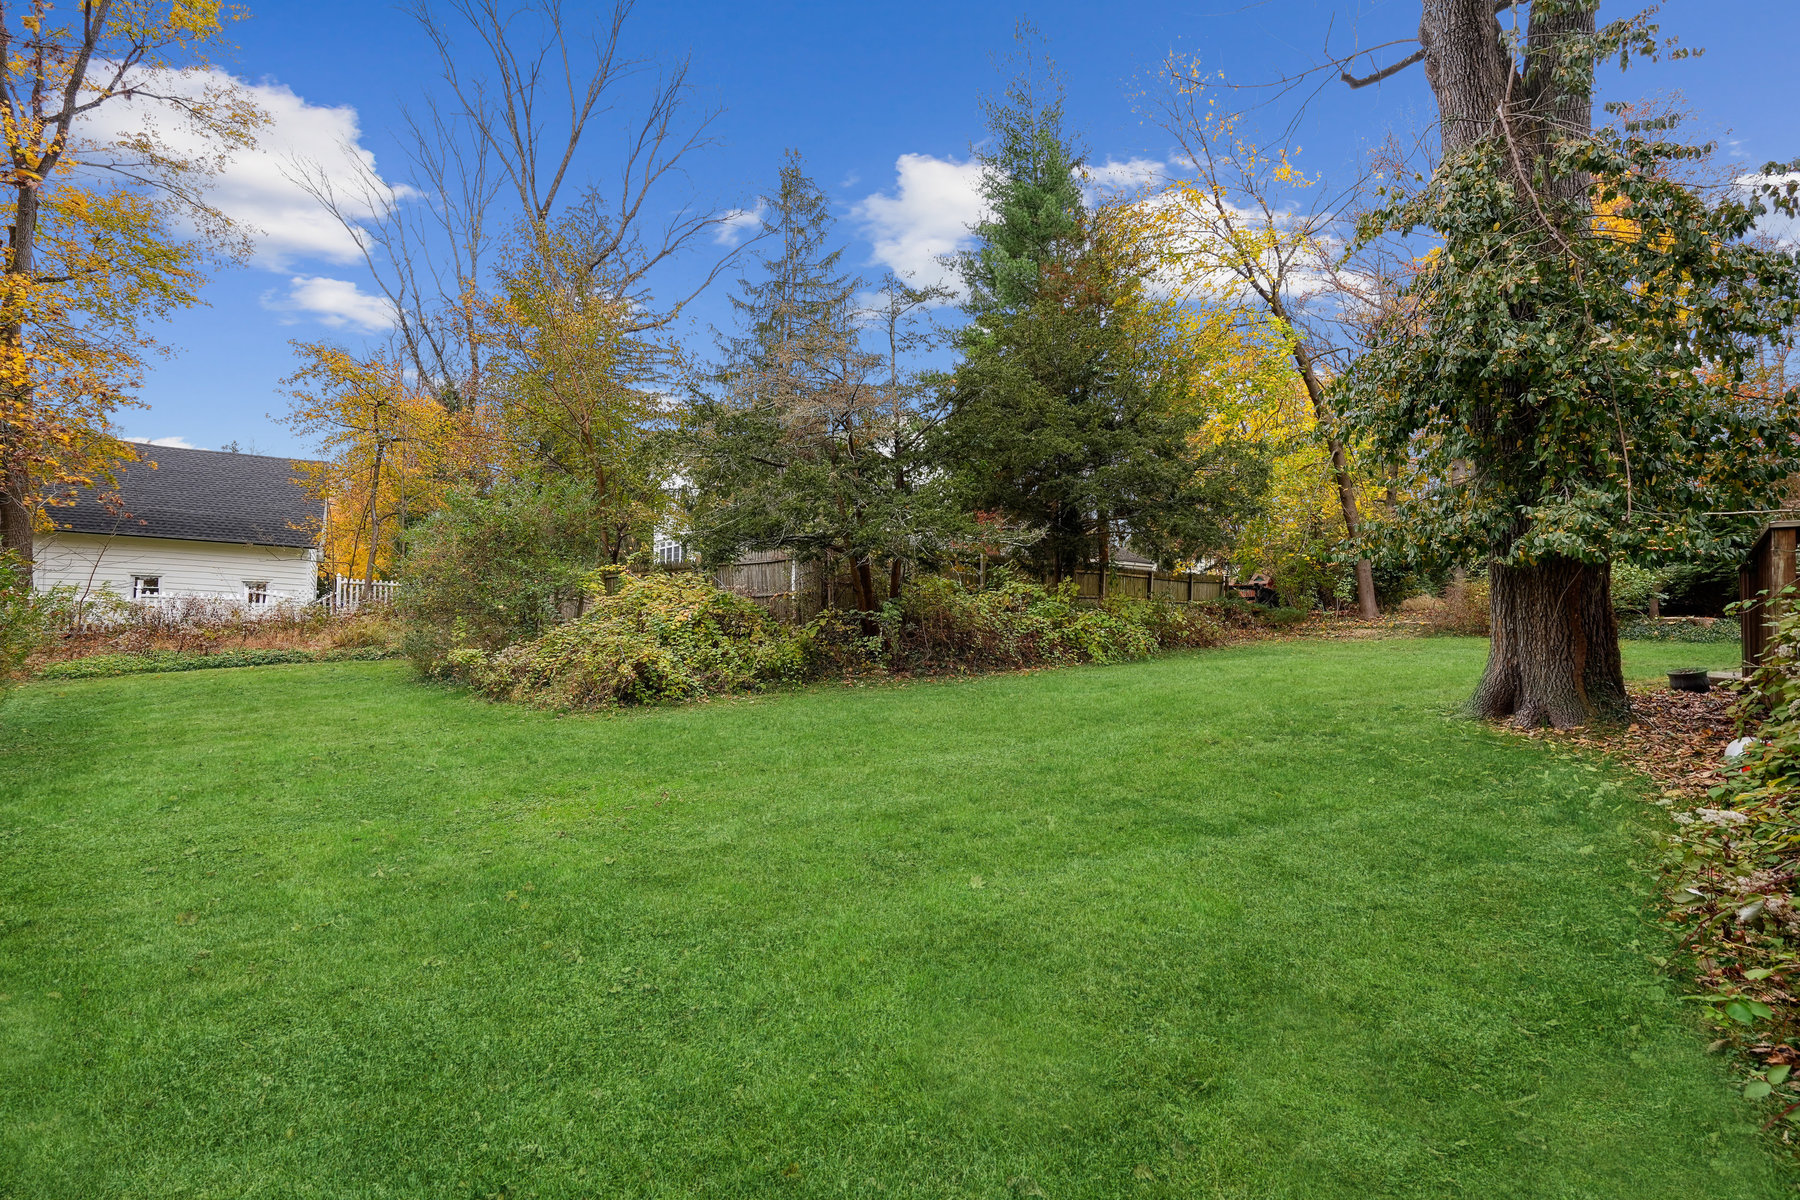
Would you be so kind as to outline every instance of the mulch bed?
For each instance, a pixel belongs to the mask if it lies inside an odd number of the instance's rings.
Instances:
[[[1729,712],[1732,694],[1717,690],[1705,693],[1678,692],[1662,687],[1632,689],[1633,720],[1626,728],[1527,731],[1526,736],[1604,753],[1651,777],[1671,798],[1702,799],[1710,788],[1724,782],[1721,770],[1725,747],[1735,736]]]

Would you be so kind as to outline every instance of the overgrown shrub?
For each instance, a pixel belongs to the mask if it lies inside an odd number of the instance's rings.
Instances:
[[[373,607],[336,621],[326,633],[326,640],[331,647],[341,649],[376,648],[397,648],[401,640],[401,631],[396,616],[388,609]]]
[[[698,575],[661,573],[643,577],[624,576],[615,595],[594,594],[583,616],[493,653],[478,646],[455,647],[447,653],[442,673],[467,682],[487,696],[561,709],[586,709],[618,704],[649,704],[687,700],[801,680],[815,670],[814,627],[797,629],[781,624],[753,602],[721,590]]]
[[[572,480],[543,483],[507,482],[485,493],[469,490],[452,493],[440,510],[410,534],[395,605],[403,628],[403,650],[425,674],[443,674],[451,649],[476,650],[489,654],[534,638],[581,607],[589,574],[599,565],[600,517],[588,495]]]
[[[1124,614],[1144,625],[1157,645],[1164,649],[1213,647],[1225,640],[1226,628],[1215,615],[1196,604],[1174,603],[1161,598],[1125,601]]]
[[[884,635],[890,667],[906,670],[985,670],[1142,657],[1157,647],[1150,630],[1127,614],[1132,611],[1123,601],[1106,607],[1083,606],[1076,601],[1072,582],[1055,589],[1004,576],[995,587],[973,591],[944,576],[919,578],[884,615]]]
[[[1197,611],[1217,622],[1223,628],[1246,630],[1260,627],[1268,610],[1266,606],[1247,601],[1228,590],[1216,599],[1199,601],[1193,606]]]
[[[1738,743],[1724,784],[1710,789],[1707,804],[1672,814],[1678,830],[1669,840],[1670,919],[1681,933],[1687,968],[1698,978],[1700,999],[1715,1026],[1751,1057],[1755,1072],[1744,1088],[1749,1099],[1772,1097],[1782,1105],[1771,1119],[1800,1123],[1800,1077],[1791,1077],[1791,1065],[1800,1061],[1800,902],[1800,817],[1795,796],[1800,786],[1800,606],[1791,587],[1787,590],[1787,610],[1772,632],[1765,658],[1743,683],[1734,713],[1739,733],[1754,736]]]
[[[1663,597],[1661,571],[1624,562],[1617,562],[1612,565],[1610,594],[1614,611],[1621,616],[1648,614],[1651,596]]]

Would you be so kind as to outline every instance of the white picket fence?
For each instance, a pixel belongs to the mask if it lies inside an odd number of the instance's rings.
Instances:
[[[331,593],[322,601],[334,615],[358,611],[366,601],[372,606],[387,606],[393,604],[399,581],[375,580],[366,583],[362,578],[334,575],[334,583]]]

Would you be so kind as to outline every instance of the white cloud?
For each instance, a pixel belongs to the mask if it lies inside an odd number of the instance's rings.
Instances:
[[[760,228],[767,206],[760,200],[754,209],[733,209],[722,216],[715,234],[715,242],[727,246],[735,246],[746,236]]]
[[[1167,180],[1171,173],[1169,164],[1158,160],[1134,158],[1124,161],[1110,160],[1106,163],[1085,168],[1087,188],[1091,200],[1095,198],[1108,199],[1121,193],[1129,193]]]
[[[1782,248],[1800,247],[1800,220],[1789,216],[1772,206],[1765,198],[1764,202],[1769,211],[1757,222],[1757,232],[1771,239]],[[1739,176],[1736,182],[1745,194],[1754,194],[1758,188],[1768,185],[1784,188],[1791,185],[1800,185],[1800,170],[1782,173],[1766,174],[1759,172]]]
[[[127,437],[120,440],[142,445],[178,448],[203,448],[196,446],[180,436],[165,436],[167,437],[149,438]]]
[[[852,215],[861,222],[873,248],[873,259],[920,285],[939,283],[956,288],[959,283],[953,271],[947,271],[939,259],[974,244],[970,229],[986,215],[986,205],[980,193],[981,164],[919,154],[903,154],[896,160],[896,182],[893,191],[873,194],[852,206]],[[1135,158],[1088,167],[1083,187],[1091,203],[1147,187],[1169,177],[1169,164],[1158,160]]]
[[[379,333],[395,326],[395,313],[385,297],[364,293],[355,282],[320,276],[295,276],[290,281],[285,296],[272,291],[264,294],[261,300],[263,308],[286,315],[283,323],[295,323],[304,314],[331,328],[348,329],[363,333]]]
[[[852,215],[862,223],[873,248],[873,259],[920,286],[942,284],[955,287],[958,281],[939,259],[972,244],[970,229],[985,214],[985,203],[980,194],[980,164],[917,154],[903,154],[896,160],[896,184],[892,193],[872,193],[852,207]]]
[[[361,146],[360,120],[355,107],[314,105],[280,83],[248,84],[214,69],[184,74],[157,71],[144,80],[159,91],[190,97],[234,85],[244,90],[269,117],[269,123],[257,130],[255,148],[235,152],[201,188],[210,203],[242,225],[253,237],[257,264],[273,270],[289,270],[294,259],[311,257],[341,264],[357,260],[361,255],[353,235],[296,180],[301,174],[319,174],[336,186],[352,220],[372,220],[396,202],[419,195],[413,188],[389,186],[377,173],[373,154]],[[96,143],[150,128],[159,139],[178,152],[200,156],[213,149],[174,108],[163,102],[127,99],[104,104],[92,112],[87,133]]]

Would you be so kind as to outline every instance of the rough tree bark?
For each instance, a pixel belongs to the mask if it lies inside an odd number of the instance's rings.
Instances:
[[[1502,565],[1513,544],[1510,537],[1490,547],[1492,641],[1488,663],[1471,705],[1477,715],[1530,727],[1547,723],[1560,728],[1619,718],[1629,711],[1619,656],[1617,627],[1610,600],[1610,566],[1554,556],[1526,565]],[[1554,59],[1570,38],[1593,34],[1598,0],[1532,5],[1522,71],[1505,46],[1497,13],[1517,7],[1492,0],[1422,0],[1419,56],[1439,108],[1445,158],[1496,132],[1508,132],[1526,177],[1547,158],[1557,138],[1591,132],[1591,96],[1559,80]],[[1552,176],[1546,189],[1561,199],[1580,200],[1588,189],[1585,178]],[[1473,485],[1496,470],[1497,463],[1469,462]],[[1514,186],[1531,187],[1530,178],[1519,178]]]

